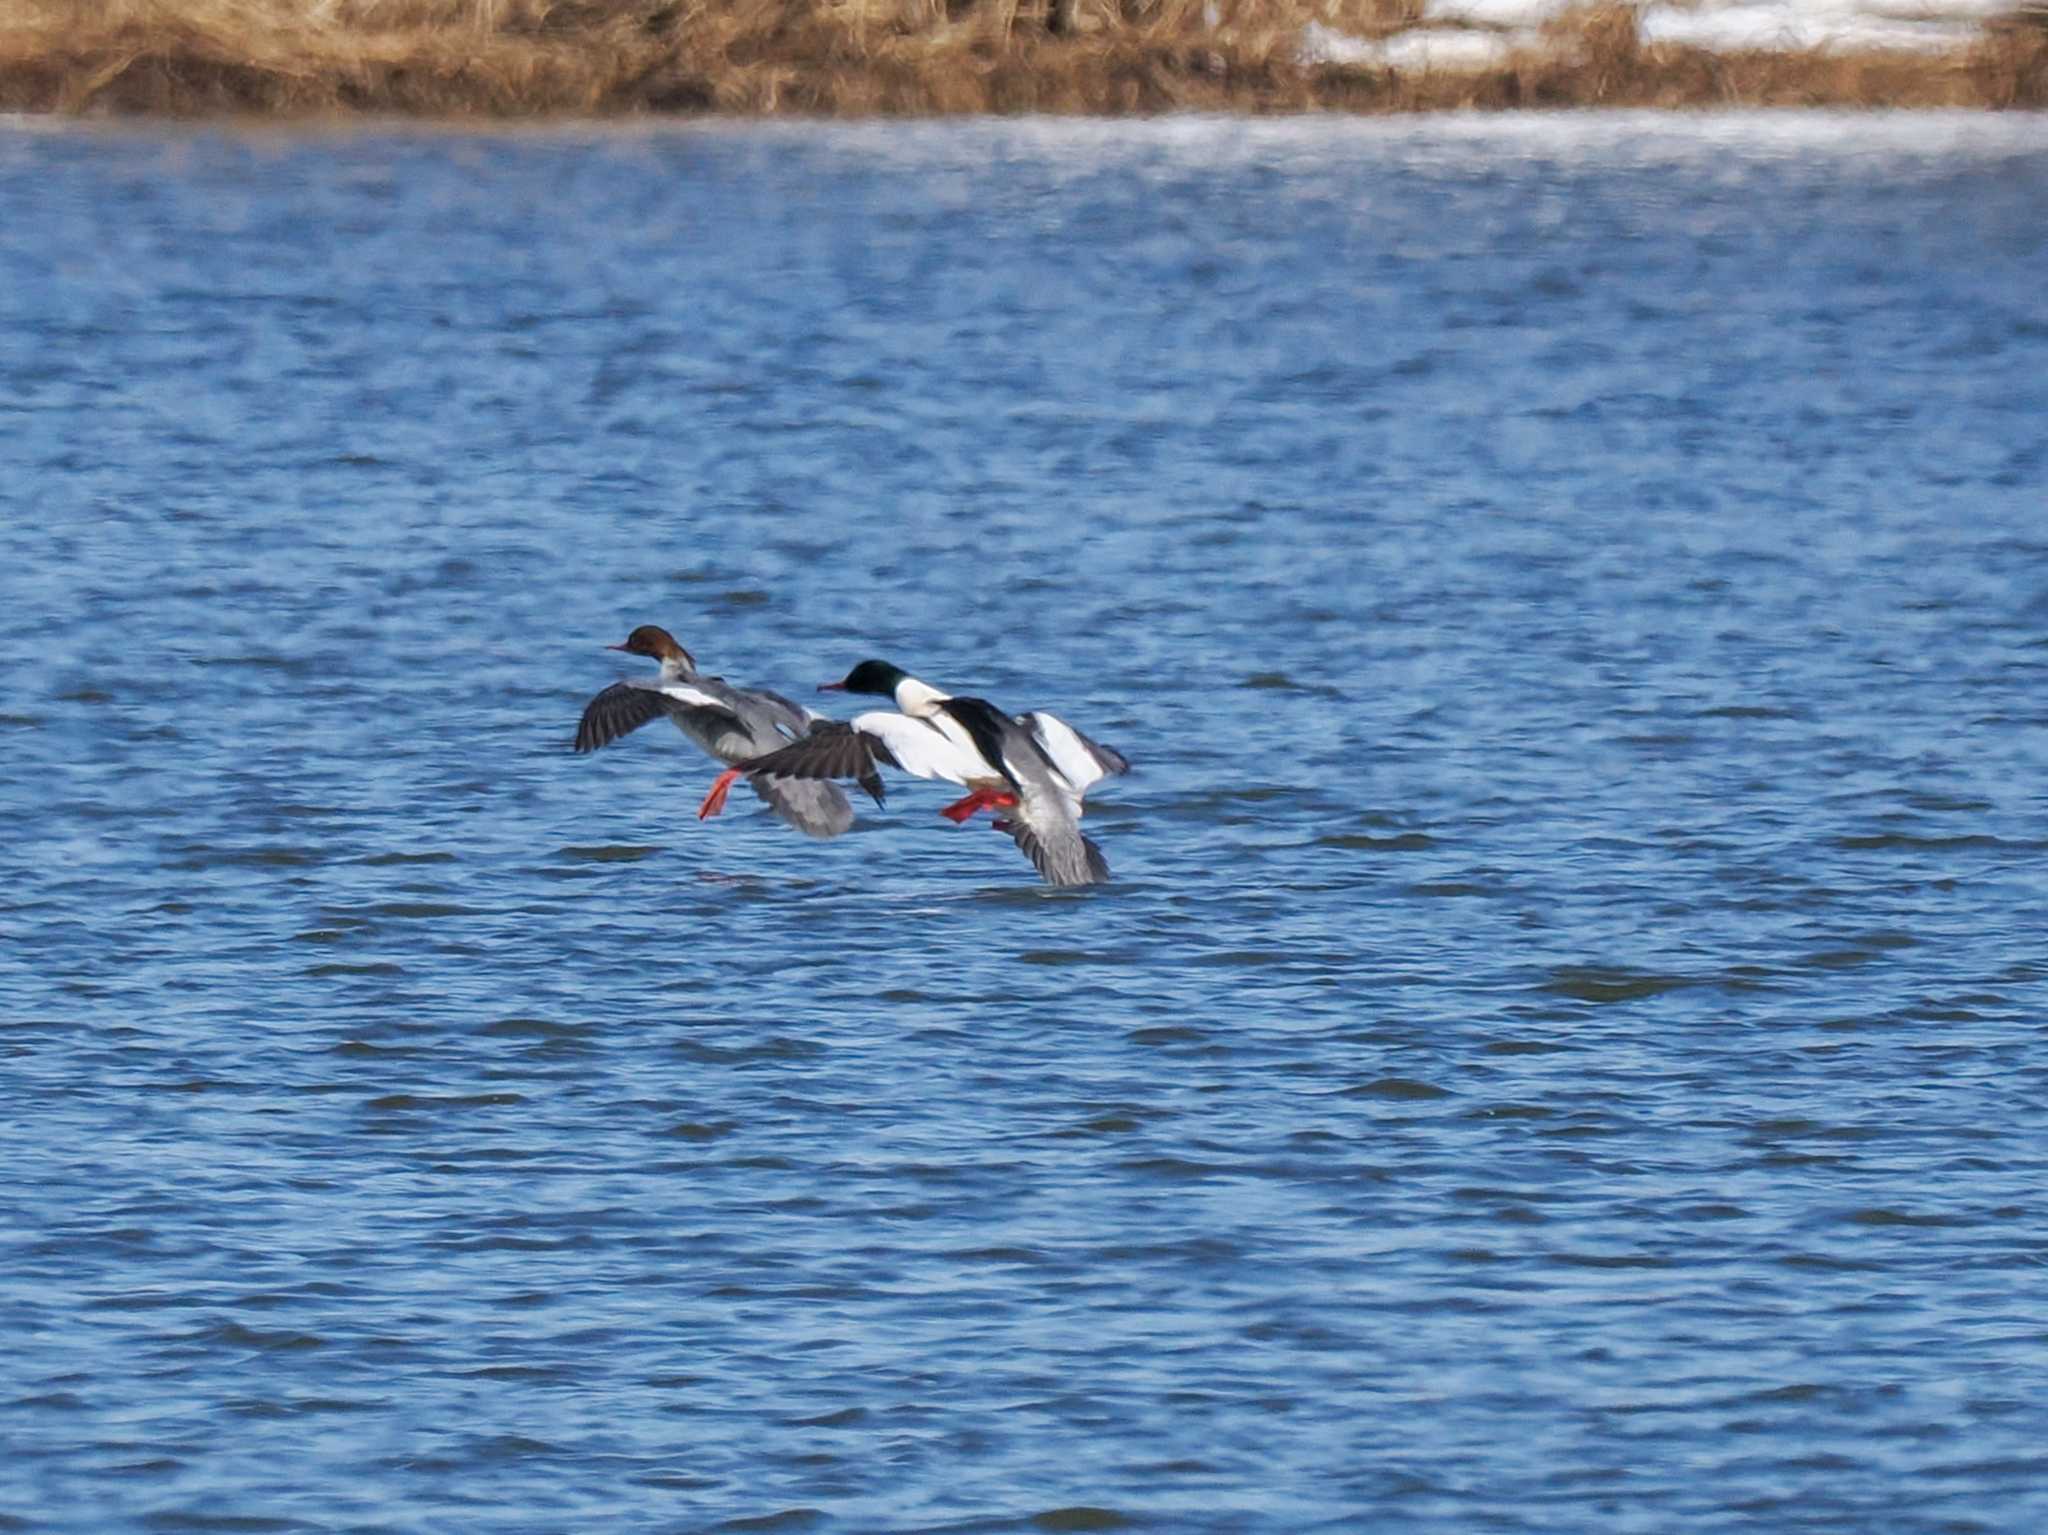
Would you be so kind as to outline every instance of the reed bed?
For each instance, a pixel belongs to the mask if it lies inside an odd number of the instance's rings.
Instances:
[[[362,114],[491,118],[668,114],[921,116],[982,113],[1151,114],[1179,111],[1399,113],[1461,108],[1789,106],[2041,108],[2048,105],[2048,14],[2024,6],[1954,53],[1723,51],[1642,42],[1635,5],[1592,3],[1551,22],[1539,38],[1479,67],[1411,69],[1313,62],[1302,42],[1311,24],[1363,41],[1393,38],[1418,23],[1421,0],[0,0],[0,110],[60,114],[305,117]]]

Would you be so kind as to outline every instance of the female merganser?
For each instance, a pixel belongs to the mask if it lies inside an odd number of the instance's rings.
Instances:
[[[957,782],[972,792],[940,812],[961,823],[983,808],[1011,808],[1013,815],[994,824],[1012,837],[1048,883],[1077,886],[1107,880],[1110,874],[1098,847],[1079,830],[1083,795],[1104,777],[1129,772],[1128,760],[1043,710],[1013,718],[983,699],[951,697],[885,661],[867,659],[840,681],[820,688],[891,696],[899,712],[875,711],[813,728],[804,738],[730,768],[715,782],[700,809],[700,818],[717,813],[733,780],[745,773],[758,785],[762,780],[856,778],[866,787],[881,765],[895,766],[916,776]]]
[[[605,648],[653,657],[662,667],[656,679],[625,679],[601,691],[585,706],[573,746],[579,754],[600,749],[664,714],[702,750],[724,763],[739,763],[797,741],[826,719],[770,691],[741,689],[697,673],[693,657],[665,629],[642,624],[621,644]],[[774,780],[754,778],[754,789],[779,818],[808,835],[825,839],[842,834],[852,826],[855,813],[845,794],[834,783],[789,777]],[[883,792],[879,776],[870,772],[863,784],[880,804]]]

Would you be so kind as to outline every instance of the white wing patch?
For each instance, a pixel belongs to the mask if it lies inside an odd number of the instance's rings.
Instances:
[[[882,742],[903,770],[919,777],[945,780],[964,785],[986,782],[996,776],[979,754],[921,721],[895,712],[877,711],[855,716],[850,722],[853,728]]]
[[[712,708],[726,714],[733,713],[731,704],[691,683],[679,681],[658,683],[655,688],[663,695],[687,706]]]
[[[1128,771],[1128,764],[1121,755],[1099,746],[1055,715],[1038,710],[1019,718],[1057,771],[1079,794],[1106,777]]]

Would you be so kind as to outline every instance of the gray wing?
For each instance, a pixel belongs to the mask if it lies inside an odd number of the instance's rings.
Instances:
[[[1040,817],[1025,818],[1021,803],[1017,815],[994,822],[996,829],[1007,833],[1048,883],[1057,886],[1079,886],[1107,882],[1111,874],[1099,847],[1072,822],[1047,826]]]
[[[886,794],[877,767],[899,765],[884,742],[841,722],[813,722],[808,734],[788,745],[739,764],[753,777],[807,780],[854,779],[881,805]]]
[[[699,676],[682,685],[693,697],[690,705],[675,711],[677,725],[711,756],[732,766],[801,733],[801,724],[790,726],[793,705],[771,693],[734,687],[722,678]]]
[[[820,838],[836,837],[850,829],[855,819],[854,809],[842,790],[829,781],[793,778],[774,778],[757,774],[748,779],[757,794],[781,820],[809,836]]]
[[[1110,872],[1100,849],[1081,832],[1082,796],[1088,784],[1098,780],[1107,769],[1083,751],[1081,735],[1052,716],[1027,716],[1015,721],[1001,721],[1002,760],[1016,789],[1018,803],[1007,819],[996,822],[998,829],[1008,833],[1046,881],[1057,886],[1078,886],[1108,881]],[[1047,720],[1053,727],[1048,742]]]
[[[757,707],[750,714],[750,722],[763,725],[778,738],[789,740],[799,739],[811,729],[814,722],[825,717],[804,708],[781,694],[765,689],[756,689],[744,696]]]

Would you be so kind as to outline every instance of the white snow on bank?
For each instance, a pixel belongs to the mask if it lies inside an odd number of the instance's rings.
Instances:
[[[1500,28],[1532,28],[1586,0],[1425,0],[1421,18],[1428,23],[1451,23]]]
[[[1673,45],[1720,51],[1955,53],[1966,49],[1981,36],[1984,22],[2015,12],[2022,0],[1664,0],[1637,7],[1639,36],[1645,45]],[[1414,72],[1452,72],[1492,69],[1513,53],[1557,46],[1541,28],[1586,0],[1425,0],[1419,26],[1382,38],[1362,39],[1313,22],[1304,30],[1298,54],[1302,62]]]
[[[1686,3],[1648,7],[1654,10],[1679,11],[1704,16],[1733,11],[1771,10],[1796,18],[1852,19],[1858,17],[1880,20],[1979,23],[2016,10],[2024,0],[1767,0],[1692,0]],[[1587,0],[1425,0],[1421,15],[1425,23],[1504,28],[1534,28],[1582,4]]]
[[[1870,51],[1949,52],[1967,48],[1982,32],[1977,19],[1898,19],[1872,7],[1818,0],[1774,0],[1770,3],[1647,7],[1639,16],[1639,35],[1645,44],[1674,44],[1720,51]]]
[[[1303,30],[1298,56],[1303,65],[1334,64],[1419,72],[1449,72],[1492,68],[1504,62],[1515,47],[1537,45],[1539,39],[1532,33],[1523,35],[1486,31],[1416,28],[1381,39],[1360,39],[1311,21]]]

